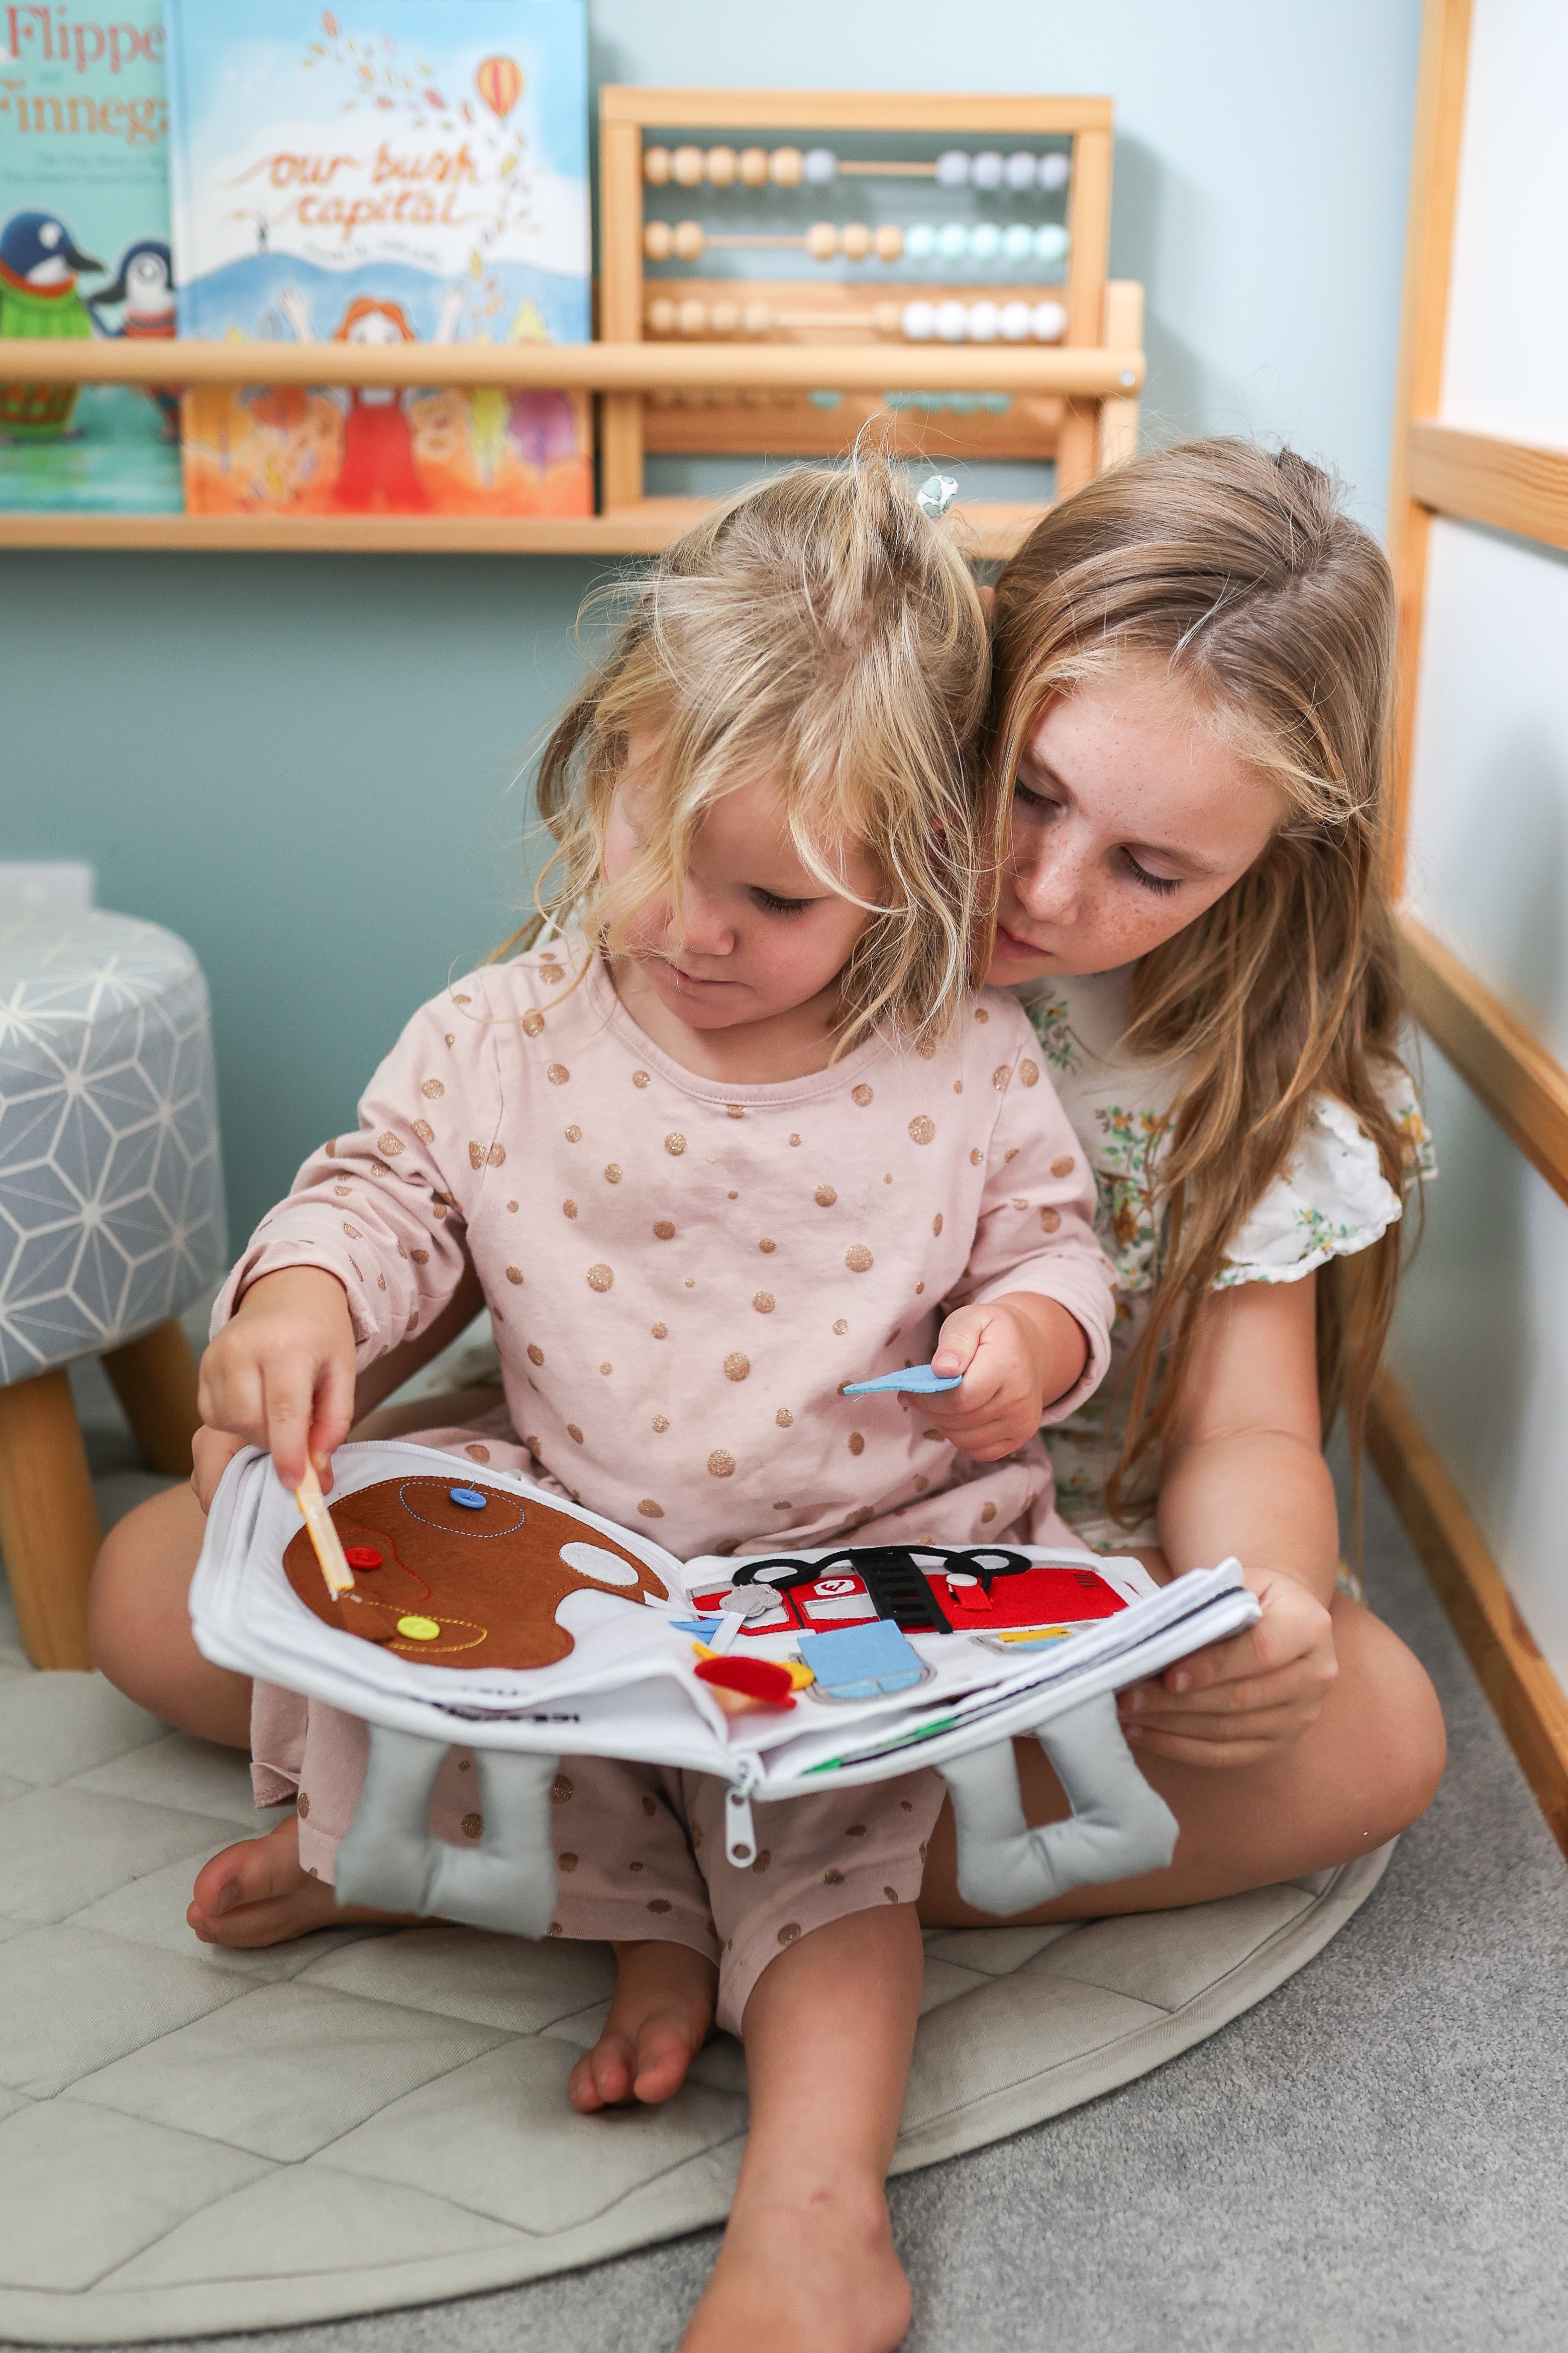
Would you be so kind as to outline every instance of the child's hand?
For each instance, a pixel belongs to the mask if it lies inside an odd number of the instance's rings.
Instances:
[[[938,1376],[963,1375],[959,1389],[920,1398],[920,1411],[955,1446],[978,1461],[1000,1460],[1024,1444],[1038,1430],[1044,1407],[1067,1391],[1082,1373],[1089,1347],[1077,1320],[1057,1302],[1038,1294],[1016,1293],[998,1301],[958,1310],[944,1320],[932,1363]]]
[[[1330,1613],[1300,1581],[1282,1572],[1248,1572],[1247,1581],[1259,1600],[1263,1615],[1247,1631],[1199,1651],[1153,1680],[1132,1686],[1119,1695],[1119,1717],[1134,1749],[1203,1767],[1239,1767],[1268,1762],[1294,1743],[1316,1721],[1338,1671]]]
[[[204,1425],[195,1431],[192,1443],[193,1467],[190,1483],[203,1514],[206,1514],[228,1463],[243,1447],[245,1440],[230,1432],[209,1429]]]
[[[354,1402],[355,1345],[345,1291],[335,1277],[310,1268],[289,1268],[260,1278],[246,1292],[235,1317],[219,1334],[202,1359],[198,1404],[207,1428],[270,1451],[280,1481],[292,1490],[303,1479],[308,1458],[315,1462],[324,1488],[330,1485],[330,1456],[352,1426]]]

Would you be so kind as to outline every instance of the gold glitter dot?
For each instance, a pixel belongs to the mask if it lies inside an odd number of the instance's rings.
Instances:
[[[412,1132],[421,1141],[427,1144],[434,1141],[435,1131],[429,1124],[422,1119],[416,1119],[412,1124]]]
[[[657,1414],[652,1419],[651,1427],[656,1433],[662,1433],[668,1430],[669,1426],[668,1419],[662,1414]]]
[[[848,1448],[852,1455],[858,1456],[864,1452],[865,1446],[864,1435],[858,1431],[852,1431],[847,1438]]]
[[[536,1366],[542,1366],[544,1362],[543,1353],[537,1344],[530,1343],[527,1346],[526,1354],[530,1361]]]
[[[651,1327],[651,1335],[660,1341],[668,1336],[668,1326],[661,1323],[658,1323]]]
[[[935,1040],[922,1038],[917,1044],[915,1050],[917,1054],[921,1059],[929,1060],[932,1059],[936,1050]]]
[[[914,1487],[916,1493],[923,1493],[929,1489],[930,1483],[929,1478],[922,1475],[914,1480]]]
[[[487,1164],[492,1166],[503,1166],[507,1157],[504,1146],[497,1143],[492,1143],[486,1155]]]
[[[599,1368],[601,1376],[609,1377],[613,1371],[613,1366],[608,1362],[602,1362]]]
[[[568,1434],[574,1442],[580,1445],[584,1442],[583,1434],[579,1427],[574,1423],[568,1423],[567,1428]]]
[[[759,1314],[765,1314],[773,1313],[776,1303],[774,1295],[765,1291],[760,1291],[752,1296],[752,1306]]]
[[[454,1033],[444,1033],[444,1042],[448,1049],[452,1047],[455,1041]]]
[[[732,1382],[741,1382],[747,1378],[751,1368],[748,1357],[743,1353],[736,1351],[727,1356],[723,1362],[723,1369],[726,1378]]]
[[[869,1085],[862,1083],[852,1089],[852,1100],[858,1107],[868,1107],[873,1100],[873,1090]]]
[[[574,1200],[569,1198],[563,1202],[563,1211],[565,1217],[574,1220],[578,1215],[578,1206]]]
[[[517,1213],[520,1205],[514,1200],[507,1203],[507,1210],[511,1213]]]
[[[988,1501],[983,1505],[980,1516],[981,1524],[987,1524],[995,1517],[997,1507],[994,1501]]]
[[[600,1262],[588,1269],[586,1278],[589,1287],[596,1293],[606,1293],[613,1285],[614,1278],[613,1270],[606,1264]]]
[[[525,1034],[531,1038],[538,1036],[545,1026],[544,1016],[535,1008],[531,1008],[523,1015],[521,1025]]]
[[[1017,1156],[1020,1147],[1010,1147],[1005,1152],[1004,1158],[1005,1165],[1009,1164],[1014,1157]]]
[[[582,1131],[579,1125],[574,1124],[567,1127],[564,1132],[565,1139],[570,1142],[574,1143],[581,1140]]]
[[[921,1145],[928,1144],[933,1139],[936,1132],[935,1123],[928,1115],[921,1114],[910,1122],[908,1132],[912,1141]]]
[[[570,1074],[567,1066],[557,1062],[553,1062],[547,1067],[547,1079],[552,1085],[561,1085],[568,1082]]]
[[[732,1119],[742,1119],[747,1115],[742,1106],[733,1103],[730,1103],[725,1106],[727,1116]]]
[[[1016,1210],[1024,1210],[1028,1205],[1026,1197],[1011,1197],[1011,1206]]]
[[[618,1164],[612,1163],[606,1166],[604,1171],[605,1181],[613,1185],[617,1184],[622,1180],[622,1171]]]
[[[1053,1177],[1063,1178],[1072,1174],[1076,1166],[1075,1156],[1068,1155],[1060,1155],[1054,1158],[1050,1165],[1050,1172]]]
[[[637,1508],[640,1514],[650,1518],[665,1516],[662,1505],[651,1498],[646,1497],[639,1500]]]
[[[793,1944],[799,1936],[801,1933],[800,1923],[790,1922],[782,1926],[777,1933],[776,1941],[781,1947]]]
[[[454,993],[452,1000],[456,1005],[466,1006],[471,1002],[471,997],[468,995]]]
[[[564,977],[564,973],[560,965],[552,960],[543,964],[541,968],[541,976],[549,985],[558,985]]]
[[[574,1795],[574,1784],[565,1774],[558,1774],[552,1782],[550,1794],[552,1802],[558,1805],[570,1801]]]
[[[397,1156],[404,1149],[402,1143],[390,1130],[382,1132],[376,1139],[377,1150],[388,1159]]]
[[[632,1082],[637,1089],[644,1089],[649,1084],[649,1075],[645,1070],[633,1072]]]
[[[301,1819],[308,1819],[310,1809],[310,1802],[307,1793],[300,1789],[297,1801],[297,1811]]]
[[[800,1145],[802,1139],[799,1134],[791,1134],[788,1139],[788,1143],[792,1147]]]
[[[842,1336],[847,1333],[849,1327],[847,1320],[840,1318],[835,1322],[832,1328],[836,1335]]]
[[[1061,1222],[1060,1213],[1053,1207],[1047,1206],[1041,1208],[1039,1215],[1042,1230],[1047,1233],[1054,1233],[1059,1229]]]
[[[826,1208],[833,1206],[836,1202],[837,1198],[836,1190],[832,1186],[825,1184],[818,1187],[816,1190],[814,1198],[817,1205]]]
[[[922,1294],[925,1288],[925,1282],[922,1280],[918,1282],[915,1287],[916,1295]]]
[[[848,1271],[858,1273],[869,1270],[874,1262],[871,1251],[866,1245],[858,1243],[851,1246],[845,1255],[844,1262]]]
[[[884,1175],[883,1182],[889,1185],[893,1182],[891,1172],[886,1172]]]
[[[1031,1060],[1026,1059],[1019,1065],[1019,1075],[1022,1085],[1031,1087],[1037,1083],[1039,1077],[1038,1066]]]
[[[566,1852],[556,1855],[557,1868],[569,1873],[576,1869],[580,1859],[578,1855],[573,1852]]]
[[[461,1826],[464,1835],[470,1840],[477,1841],[481,1837],[483,1827],[482,1818],[479,1813],[471,1812],[463,1816]]]
[[[505,1271],[507,1281],[515,1285],[521,1285],[524,1280],[522,1272],[520,1269],[514,1266],[509,1265]]]
[[[789,1409],[782,1407],[775,1412],[775,1424],[782,1429],[793,1426],[794,1418],[793,1413]]]
[[[969,1155],[971,1165],[974,1166],[980,1166],[984,1156],[982,1150],[977,1147],[973,1147]]]
[[[668,1240],[675,1237],[676,1228],[673,1222],[668,1219],[659,1219],[655,1222],[652,1229],[655,1238],[664,1240]]]
[[[932,1223],[932,1231],[933,1237],[940,1237],[943,1229],[943,1214],[940,1211],[935,1214]]]
[[[689,1288],[695,1288],[695,1278],[684,1278],[684,1287]]]
[[[684,1153],[687,1147],[685,1136],[676,1131],[667,1134],[664,1140],[664,1149],[672,1156],[679,1156]]]
[[[439,1080],[432,1078],[422,1082],[421,1092],[427,1098],[433,1100],[439,1099],[444,1093],[444,1084]]]
[[[726,1450],[719,1449],[710,1453],[707,1461],[707,1468],[710,1475],[720,1479],[731,1476],[735,1469],[735,1457]]]
[[[776,1511],[793,1511],[795,1507],[792,1501],[785,1499],[777,1501],[773,1504],[772,1508]]]
[[[464,1451],[468,1458],[479,1463],[487,1463],[490,1458],[490,1450],[481,1443],[472,1442],[465,1445]]]
[[[1010,1067],[1005,1065],[998,1065],[992,1074],[992,1083],[998,1092],[1005,1092],[1010,1082]]]
[[[727,1198],[731,1201],[737,1200],[739,1197],[738,1191],[731,1190],[727,1194]]]
[[[921,1435],[925,1440],[942,1442],[942,1433],[934,1428],[928,1427],[922,1430]]]
[[[988,1011],[983,1008],[975,1008],[973,1018],[977,1023],[984,1024],[988,1022],[989,1017]]]

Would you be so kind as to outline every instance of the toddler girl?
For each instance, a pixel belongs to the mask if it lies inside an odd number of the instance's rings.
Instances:
[[[475,1461],[521,1472],[690,1556],[866,1540],[1067,1542],[1038,1428],[1083,1404],[1109,1361],[1110,1273],[1091,1230],[1093,1187],[1021,1010],[969,985],[989,945],[996,809],[969,755],[985,695],[985,619],[964,565],[892,468],[867,457],[836,474],[800,470],[733,500],[665,557],[546,751],[540,801],[558,847],[542,889],[549,940],[466,978],[415,1016],[361,1103],[359,1131],[329,1142],[257,1232],[219,1300],[203,1377],[203,1486],[239,1440],[268,1447],[286,1484],[331,1454],[352,1424],[355,1373],[441,1318],[473,1269],[491,1306],[507,1403],[481,1425],[421,1433]],[[742,1872],[724,1860],[721,1785],[701,1776],[573,1757],[557,1781],[558,1934],[616,1940],[621,1976],[605,2030],[571,2080],[576,2106],[669,2096],[716,2015],[746,2042],[752,2128],[724,2251],[688,2342],[731,2347],[758,2323],[854,2347],[895,2345],[910,2312],[883,2200],[922,1980],[916,1899],[942,1787],[932,1773],[764,1810],[757,1862]],[[331,1709],[258,1685],[247,1726],[259,1799],[298,1794],[298,1820],[215,1858],[197,1879],[191,1925],[212,1942],[268,1943],[334,1917],[330,1881],[363,1771],[364,1727]],[[170,1498],[117,1530],[100,1575],[98,1655],[115,1679],[174,1721],[241,1739],[239,1681],[201,1665],[174,1620],[199,1529]],[[843,1383],[931,1356],[963,1384],[942,1397],[843,1398]],[[431,1818],[442,1836],[478,1835],[460,1753],[447,1759]]]

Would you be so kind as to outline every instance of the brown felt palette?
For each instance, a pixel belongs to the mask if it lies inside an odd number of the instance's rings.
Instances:
[[[561,1602],[573,1592],[600,1592],[634,1604],[668,1599],[668,1589],[651,1569],[609,1535],[542,1501],[485,1484],[434,1475],[379,1481],[331,1504],[331,1514],[355,1575],[354,1589],[336,1601],[327,1594],[307,1530],[300,1529],[284,1550],[283,1566],[293,1592],[321,1621],[384,1648],[449,1668],[533,1669],[553,1664],[572,1654],[574,1638],[554,1617]]]

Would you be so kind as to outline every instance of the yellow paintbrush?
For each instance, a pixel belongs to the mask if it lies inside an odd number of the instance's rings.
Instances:
[[[295,1491],[296,1499],[304,1518],[330,1596],[335,1600],[354,1588],[355,1580],[346,1560],[338,1534],[324,1500],[314,1466],[308,1462],[304,1478]]]

